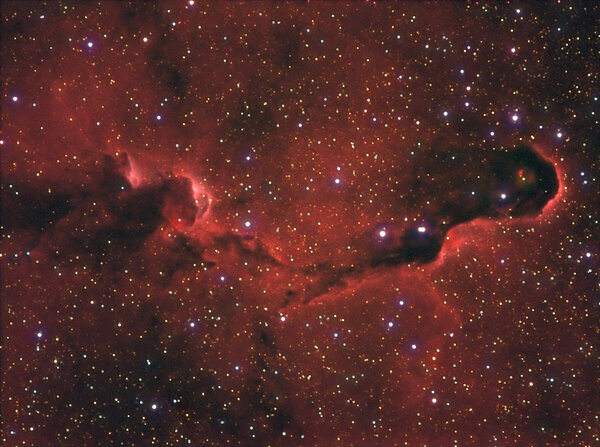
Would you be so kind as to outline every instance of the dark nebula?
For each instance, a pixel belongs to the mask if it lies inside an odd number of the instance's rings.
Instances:
[[[538,215],[549,201],[555,197],[558,191],[559,182],[555,168],[531,148],[527,146],[520,146],[516,149],[494,153],[488,166],[479,172],[476,183],[461,191],[450,191],[446,194],[449,198],[428,212],[421,225],[409,227],[402,232],[395,243],[389,242],[380,247],[376,247],[370,263],[373,266],[384,264],[395,265],[409,263],[414,261],[425,263],[435,260],[441,249],[448,232],[457,225],[479,218],[495,218],[508,215],[514,217]]]
[[[509,215],[516,217],[528,215],[537,215],[550,200],[555,197],[558,191],[559,183],[556,172],[551,163],[545,160],[538,154],[526,146],[520,146],[516,150],[498,154],[491,162],[491,168],[493,175],[493,181],[496,186],[495,197],[495,207],[501,210],[508,208]]]
[[[2,2],[1,51],[1,358],[0,445],[9,447],[186,446],[404,446],[591,446],[600,443],[598,256],[600,75],[597,4],[568,2],[511,4],[442,2],[210,2],[179,0],[155,2]]]

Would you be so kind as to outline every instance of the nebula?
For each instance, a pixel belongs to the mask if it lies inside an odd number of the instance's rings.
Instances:
[[[1,257],[2,446],[380,446],[591,446],[599,443],[598,280],[598,70],[589,54],[597,54],[598,6],[557,3],[515,5],[397,2],[166,2],[49,3],[10,1],[2,2]]]
[[[559,182],[556,171],[551,163],[545,160],[531,148],[526,146],[520,146],[513,150],[503,151],[495,154],[484,171],[480,171],[476,183],[468,185],[463,191],[451,191],[447,194],[448,199],[440,203],[433,208],[428,207],[422,224],[405,229],[394,243],[386,244],[371,256],[371,265],[387,264],[396,265],[415,261],[422,262],[430,262],[437,257],[449,230],[455,226],[479,218],[495,218],[506,216],[516,217],[539,214],[547,203],[557,195]]]

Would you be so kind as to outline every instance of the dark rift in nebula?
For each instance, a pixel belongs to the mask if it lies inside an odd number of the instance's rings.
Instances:
[[[494,152],[479,163],[473,162],[471,171],[477,173],[472,180],[463,182],[465,174],[464,169],[449,175],[447,185],[440,189],[441,193],[429,199],[430,205],[420,210],[421,218],[409,227],[392,224],[378,226],[375,230],[362,235],[362,239],[354,242],[359,247],[358,258],[351,266],[336,268],[325,261],[304,267],[303,273],[313,279],[304,290],[291,290],[283,302],[282,308],[294,302],[308,303],[338,286],[343,286],[352,278],[359,278],[371,269],[383,266],[396,266],[414,263],[426,264],[436,260],[443,246],[447,234],[453,227],[480,218],[492,219],[537,216],[545,206],[558,193],[559,181],[554,166],[529,146],[523,145],[515,148]]]
[[[413,262],[427,263],[436,259],[442,247],[445,238],[449,230],[457,225],[481,218],[521,217],[538,215],[544,207],[558,192],[559,181],[554,166],[529,146],[522,145],[514,149],[494,153],[487,162],[477,180],[464,190],[453,192],[425,212],[421,223],[403,230],[397,238],[374,247],[368,263],[372,266],[384,265],[398,265]]]
[[[207,211],[208,203],[206,197],[196,198],[191,178],[160,174],[149,182],[134,187],[130,180],[132,171],[131,161],[125,152],[114,155],[106,155],[97,162],[89,185],[81,190],[62,193],[50,201],[44,200],[42,191],[22,189],[22,196],[9,196],[13,202],[10,207],[28,212],[19,213],[22,222],[12,222],[16,215],[9,212],[6,222],[9,227],[28,228],[39,237],[46,233],[60,253],[99,253],[99,261],[115,251],[136,252],[162,225],[167,224],[180,232],[190,227]],[[441,251],[446,235],[451,228],[478,218],[492,218],[536,216],[558,192],[558,178],[554,166],[529,146],[520,146],[514,149],[497,151],[472,168],[477,173],[471,181],[461,182],[461,186],[453,186],[451,179],[443,193],[431,198],[429,207],[421,211],[422,218],[410,227],[387,228],[385,236],[373,242],[364,242],[359,253],[360,261],[341,269],[333,268],[326,260],[301,269],[303,274],[316,279],[310,290],[291,291],[285,303],[295,301],[299,292],[301,296],[300,301],[308,302],[339,284],[348,277],[382,265],[395,266],[414,262],[425,263],[434,261]],[[222,250],[234,249],[245,256],[252,254],[258,261],[281,266],[260,240],[253,236],[248,236],[249,240],[243,240],[239,235],[225,234],[213,239],[212,244]],[[366,240],[372,240],[372,234],[364,236]],[[75,227],[87,231],[72,231]],[[200,247],[198,253],[202,253],[204,248]]]
[[[106,155],[98,161],[89,176],[90,182],[78,188],[74,186],[48,196],[45,190],[32,188],[19,188],[24,194],[8,196],[7,203],[2,204],[5,210],[13,210],[5,214],[10,217],[5,220],[8,228],[26,228],[32,235],[32,242],[36,245],[45,240],[50,244],[51,252],[67,256],[72,254],[91,256],[101,261],[111,254],[118,256],[129,255],[139,249],[161,226],[166,224],[180,230],[190,227],[208,210],[208,198],[195,196],[192,179],[171,175],[158,175],[151,181],[136,187],[130,182],[131,163],[126,152],[115,155]]]
[[[44,200],[42,191],[20,188],[25,194],[9,197],[13,202],[9,206],[26,212],[20,213],[21,222],[11,222],[16,217],[6,219],[9,227],[29,228],[38,244],[44,235],[51,244],[51,251],[63,255],[93,253],[98,263],[110,256],[119,256],[138,251],[161,225],[167,225],[180,232],[190,228],[208,209],[207,197],[196,197],[191,178],[160,174],[149,182],[135,186],[131,182],[132,165],[127,153],[105,156],[96,162],[89,184],[81,189],[59,194],[50,201]],[[521,145],[515,149],[495,152],[474,169],[477,173],[474,180],[455,186],[450,183],[438,197],[431,198],[429,207],[421,211],[421,219],[410,227],[387,228],[385,236],[372,243],[372,234],[365,235],[356,261],[350,267],[334,268],[327,259],[299,269],[302,274],[313,278],[312,285],[304,290],[290,290],[282,307],[294,302],[308,302],[343,282],[349,277],[363,274],[369,268],[431,262],[439,255],[448,231],[458,225],[479,218],[491,218],[536,216],[557,193],[559,183],[554,167],[531,147]],[[258,237],[228,233],[212,237],[210,245],[222,252],[231,251],[273,266],[282,266]],[[215,265],[212,261],[203,259],[206,246],[200,246],[191,237],[181,233],[193,248],[200,261],[211,267]],[[187,259],[172,259],[174,267],[190,264]],[[298,269],[288,266],[292,272]]]

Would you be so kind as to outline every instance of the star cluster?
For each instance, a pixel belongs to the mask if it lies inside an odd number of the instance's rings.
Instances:
[[[591,446],[600,443],[598,243],[599,195],[599,6],[572,2],[497,4],[445,2],[176,2],[2,2],[2,245],[2,446],[426,446]]]

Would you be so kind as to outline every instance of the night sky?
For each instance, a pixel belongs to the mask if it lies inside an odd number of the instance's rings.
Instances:
[[[600,198],[600,7],[592,2],[482,3],[197,2],[182,0],[167,2],[2,2],[1,49],[2,296],[2,446],[111,446],[598,446],[600,442],[599,240]]]

